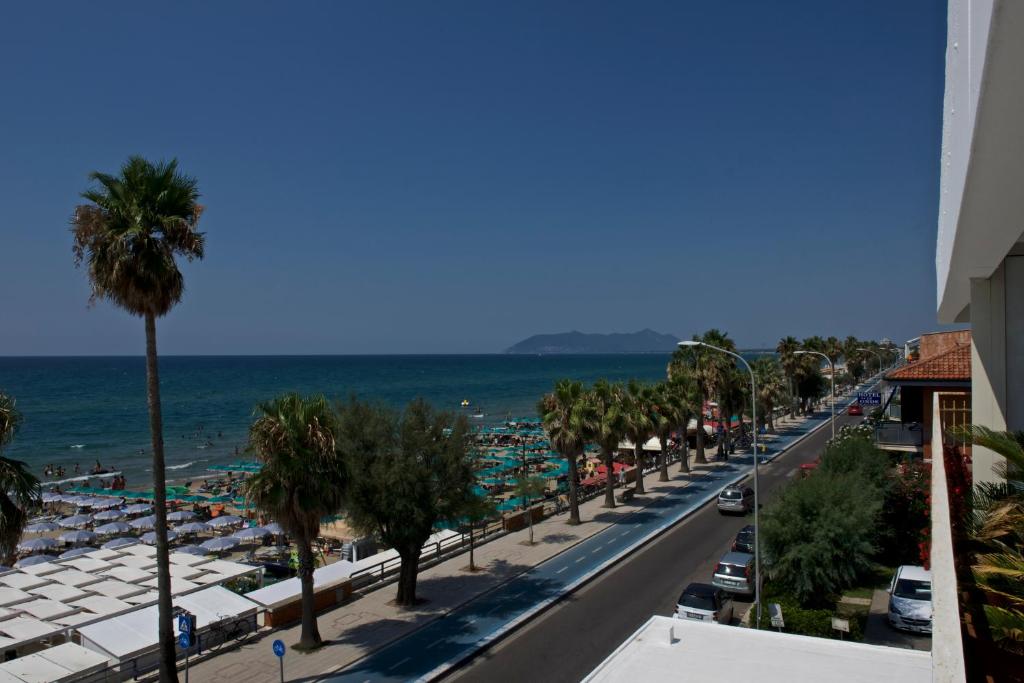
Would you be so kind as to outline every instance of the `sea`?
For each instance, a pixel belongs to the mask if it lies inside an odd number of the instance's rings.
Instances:
[[[167,479],[178,483],[213,475],[209,467],[253,458],[247,451],[247,433],[257,404],[285,392],[322,395],[342,401],[352,395],[398,408],[421,396],[439,409],[467,413],[478,424],[498,424],[512,417],[536,417],[536,403],[559,379],[568,378],[588,383],[598,379],[656,381],[665,377],[669,354],[608,355],[446,355],[214,357],[167,356],[160,359]],[[64,476],[43,479],[50,482],[81,479],[95,465],[124,473],[129,489],[149,488],[151,449],[146,398],[144,357],[0,357],[0,390],[14,397],[24,423],[3,455],[26,462],[40,478],[46,465],[65,468]]]

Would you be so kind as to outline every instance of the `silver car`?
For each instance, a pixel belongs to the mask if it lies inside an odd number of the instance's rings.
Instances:
[[[749,512],[753,509],[754,501],[754,491],[750,488],[737,485],[730,485],[721,491],[718,498],[717,503],[718,510],[722,513],[732,513],[745,514]]]
[[[753,595],[755,586],[754,573],[754,556],[748,553],[740,552],[728,552],[722,557],[713,574],[712,585],[734,594],[747,595]]]

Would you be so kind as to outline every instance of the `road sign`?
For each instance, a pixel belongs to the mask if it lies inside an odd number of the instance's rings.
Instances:
[[[881,405],[881,394],[876,392],[872,392],[868,393],[859,393],[857,396],[857,401],[859,405]]]
[[[771,626],[779,629],[784,628],[784,622],[780,604],[776,603],[771,603],[769,606],[769,611],[771,622]]]
[[[835,630],[847,633],[849,632],[849,620],[833,617],[831,619],[832,629]]]
[[[181,632],[178,638],[178,642],[179,646],[183,649],[188,649],[191,645],[191,638],[189,633],[185,632]]]
[[[178,632],[190,635],[194,633],[195,629],[196,618],[195,615],[186,612],[178,615]]]
[[[274,654],[279,658],[283,658],[285,654],[286,650],[285,645],[282,640],[278,639],[273,641],[272,646]]]

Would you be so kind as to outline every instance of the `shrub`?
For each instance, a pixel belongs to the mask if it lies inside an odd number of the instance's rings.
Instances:
[[[832,628],[831,619],[837,613],[825,608],[809,608],[802,606],[796,598],[790,595],[776,593],[765,597],[760,625],[761,629],[771,629],[768,605],[777,602],[782,610],[785,625],[782,632],[825,638],[840,639],[840,633]],[[848,619],[850,631],[841,637],[846,640],[863,641],[863,633],[866,617],[863,613],[844,617]]]

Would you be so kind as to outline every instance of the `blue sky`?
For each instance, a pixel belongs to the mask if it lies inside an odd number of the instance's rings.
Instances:
[[[495,352],[535,332],[656,330],[684,335],[713,326],[728,330],[742,346],[772,345],[784,334],[888,337],[899,340],[936,328],[934,263],[946,8],[932,0],[893,2],[543,2],[242,3],[19,3],[6,9],[0,33],[3,218],[0,222],[0,354],[142,354],[142,323],[103,303],[89,310],[85,272],[73,269],[67,221],[92,170],[115,171],[129,154],[178,159],[203,192],[207,258],[186,268],[187,298],[158,326],[161,352],[181,354]]]

